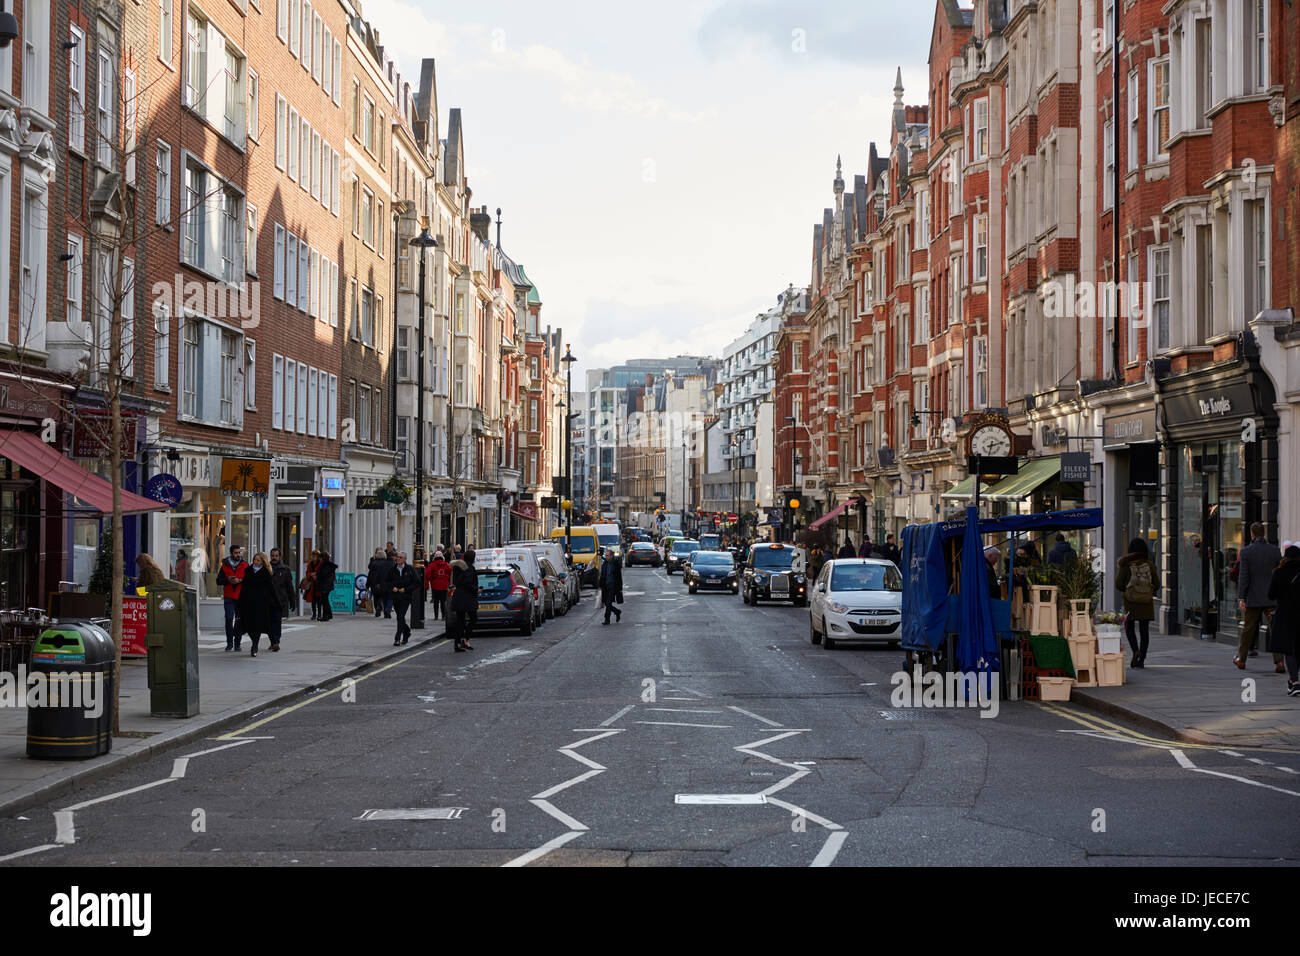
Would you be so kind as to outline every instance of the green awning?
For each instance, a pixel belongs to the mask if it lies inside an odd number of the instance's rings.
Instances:
[[[1056,479],[1060,471],[1061,461],[1059,457],[1032,459],[1021,466],[1017,475],[1007,477],[997,483],[986,492],[981,492],[981,497],[993,501],[1020,501],[1025,499],[1043,484]]]
[[[939,496],[943,499],[950,500],[972,500],[974,496],[974,480],[971,475],[960,481],[950,489]],[[982,498],[985,494],[985,490],[993,486],[987,483],[981,483],[980,492]]]

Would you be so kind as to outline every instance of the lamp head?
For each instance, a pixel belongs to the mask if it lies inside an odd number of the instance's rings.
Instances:
[[[16,39],[19,35],[19,27],[16,19],[13,14],[7,11],[0,11],[0,48],[8,47],[12,41]]]

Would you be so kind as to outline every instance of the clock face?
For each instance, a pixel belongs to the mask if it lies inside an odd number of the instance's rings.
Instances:
[[[971,454],[983,457],[1010,457],[1012,450],[1012,444],[1010,436],[1000,427],[993,425],[987,425],[977,429],[972,435],[970,446]]]

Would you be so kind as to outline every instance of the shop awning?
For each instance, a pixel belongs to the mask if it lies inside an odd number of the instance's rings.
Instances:
[[[974,493],[974,479],[972,475],[960,481],[952,488],[940,495],[943,500],[966,500],[973,499]],[[991,485],[982,483],[980,490],[981,497],[985,496],[985,491]]]
[[[32,433],[4,428],[0,433],[0,455],[43,478],[92,508],[104,514],[112,514],[112,487],[109,481],[91,473],[66,457]],[[127,514],[167,510],[167,505],[122,489],[122,513]]]
[[[993,501],[1019,501],[1025,499],[1043,484],[1056,478],[1060,474],[1060,457],[1032,459],[1022,465],[1017,475],[1007,477],[995,484],[986,492],[981,491],[981,497]]]
[[[809,526],[809,530],[815,530],[845,513],[850,506],[858,504],[862,499],[858,498],[850,498],[836,507],[825,515],[812,522]]]

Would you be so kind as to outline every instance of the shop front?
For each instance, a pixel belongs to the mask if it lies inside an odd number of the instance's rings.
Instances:
[[[344,451],[348,461],[345,506],[342,521],[342,538],[334,558],[342,572],[364,573],[375,549],[383,547],[388,540],[396,541],[396,524],[390,528],[380,490],[395,474],[392,454],[375,453],[348,446]],[[410,557],[414,562],[414,552],[411,548]],[[367,507],[360,507],[362,501],[366,501]],[[428,501],[426,484],[426,515]]]
[[[1106,504],[1107,521],[1103,530],[1103,547],[1112,558],[1104,569],[1104,574],[1113,574],[1115,561],[1126,552],[1131,541],[1138,537],[1146,542],[1152,558],[1168,583],[1170,556],[1166,554],[1162,534],[1162,511],[1160,446],[1157,441],[1155,407],[1149,400],[1145,403],[1109,407],[1102,423],[1102,448],[1105,458],[1103,499]],[[1102,595],[1107,610],[1118,610],[1121,602],[1114,588],[1105,588]]]
[[[1266,375],[1250,365],[1236,362],[1224,367],[1167,378],[1162,381],[1164,424],[1166,429],[1165,466],[1171,497],[1169,547],[1175,551],[1164,563],[1173,580],[1166,584],[1172,600],[1166,611],[1166,630],[1172,633],[1194,633],[1205,639],[1236,643],[1240,624],[1234,583],[1230,577],[1240,551],[1248,541],[1250,523],[1264,521],[1269,539],[1277,541],[1277,420],[1273,407],[1274,391]]]

